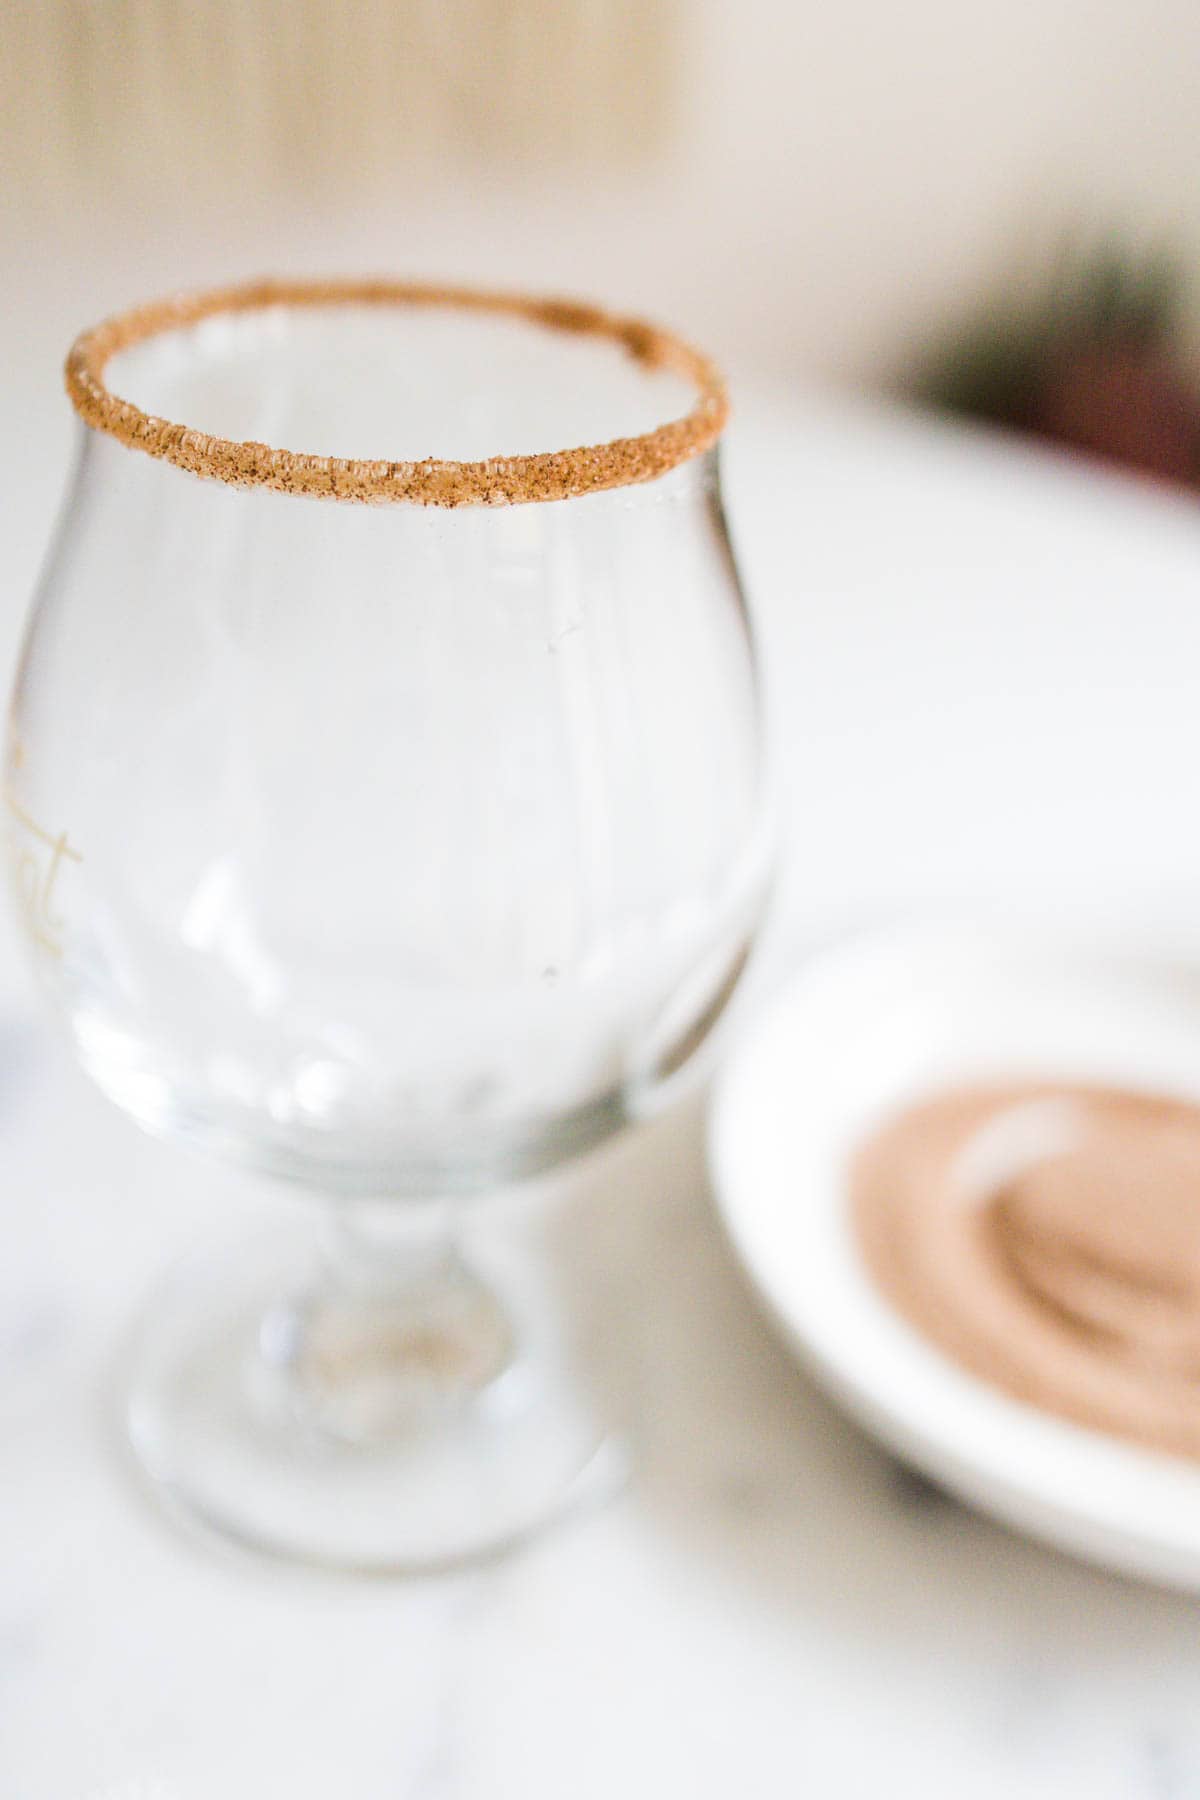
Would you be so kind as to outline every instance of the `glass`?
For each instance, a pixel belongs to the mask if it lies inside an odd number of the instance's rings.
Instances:
[[[711,366],[673,339],[587,309],[371,285],[241,289],[142,309],[81,338],[67,371],[84,425],[77,468],[28,628],[12,709],[7,790],[16,891],[42,980],[95,1084],[142,1126],[321,1195],[329,1221],[317,1256],[272,1243],[184,1273],[148,1311],[125,1412],[136,1458],[164,1497],[208,1525],[265,1550],[367,1571],[440,1567],[515,1543],[621,1468],[621,1429],[601,1400],[604,1321],[588,1293],[556,1294],[553,1261],[517,1244],[476,1248],[481,1208],[456,1204],[561,1163],[663,1100],[724,1009],[748,953],[765,889],[767,846],[752,643],[722,511],[716,448],[725,402]],[[400,449],[452,461],[331,462]],[[323,455],[267,449],[277,443],[320,445]]]

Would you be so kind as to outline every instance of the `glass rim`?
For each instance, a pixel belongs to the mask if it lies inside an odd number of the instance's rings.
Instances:
[[[714,445],[727,422],[729,407],[724,378],[710,358],[674,334],[638,318],[614,314],[585,302],[444,285],[369,279],[265,280],[172,296],[131,308],[81,333],[70,350],[64,370],[67,392],[84,425],[193,474],[240,487],[253,487],[353,503],[382,504],[402,502],[448,507],[554,501],[654,480]],[[439,307],[511,316],[558,331],[609,338],[647,370],[667,370],[690,380],[698,395],[692,411],[642,434],[579,447],[470,461],[429,458],[417,461],[362,460],[296,452],[258,442],[222,438],[147,413],[110,390],[103,377],[110,357],[146,340],[223,313],[240,313],[277,307],[312,308],[348,305]]]

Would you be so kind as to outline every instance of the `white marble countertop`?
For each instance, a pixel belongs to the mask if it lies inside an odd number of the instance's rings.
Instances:
[[[768,1333],[722,1243],[705,1184],[698,1103],[630,1136],[559,1180],[645,1333],[646,1428],[640,1476],[624,1498],[493,1569],[406,1585],[349,1582],[226,1557],[176,1535],[139,1496],[120,1464],[110,1420],[112,1364],[138,1295],[174,1250],[287,1205],[249,1181],[142,1138],[68,1070],[38,1015],[6,936],[0,958],[0,1140],[4,1249],[0,1269],[0,1793],[15,1800],[327,1800],[536,1800],[540,1797],[947,1794],[1055,1799],[1200,1795],[1200,1619],[1195,1602],[1136,1587],[1017,1540],[908,1477],[817,1395]],[[1057,908],[1183,911],[1200,878],[1188,775],[1200,749],[1200,518],[1190,506],[991,441],[860,407],[759,400],[748,404],[731,448],[731,505],[760,619],[783,795],[785,871],[760,991],[814,938],[870,915],[946,898],[1011,896]],[[11,633],[53,498],[45,460],[27,477],[9,454],[5,630]]]

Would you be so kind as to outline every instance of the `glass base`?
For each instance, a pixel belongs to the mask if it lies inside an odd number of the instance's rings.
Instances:
[[[137,1339],[124,1412],[128,1439],[140,1469],[170,1510],[245,1547],[296,1561],[368,1574],[430,1573],[490,1557],[519,1544],[569,1510],[606,1497],[623,1482],[629,1465],[624,1443],[608,1427],[590,1385],[577,1329],[568,1336],[540,1282],[536,1260],[468,1265],[455,1255],[403,1285],[360,1291],[326,1281],[311,1255],[297,1260],[275,1242],[184,1265],[170,1278],[149,1308]]]

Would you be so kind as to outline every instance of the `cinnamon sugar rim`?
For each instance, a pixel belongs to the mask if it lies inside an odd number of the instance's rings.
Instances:
[[[284,492],[361,503],[407,502],[445,507],[551,501],[653,480],[709,448],[719,437],[729,414],[724,380],[712,361],[678,337],[641,320],[615,315],[585,303],[385,280],[263,281],[148,302],[83,332],[71,349],[65,367],[67,393],[85,425],[199,476],[239,486],[260,486]],[[699,396],[691,412],[641,435],[558,451],[466,461],[429,458],[419,461],[356,460],[304,453],[218,437],[146,413],[105,386],[104,371],[112,355],[167,331],[190,326],[216,314],[248,312],[275,306],[320,307],[347,304],[382,306],[437,306],[520,318],[555,330],[610,338],[646,369],[671,371],[693,382]]]

